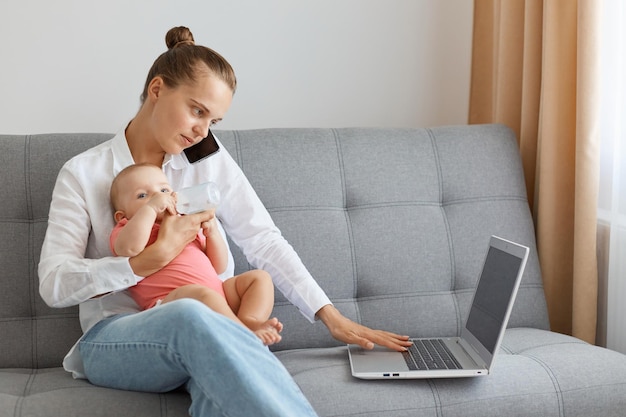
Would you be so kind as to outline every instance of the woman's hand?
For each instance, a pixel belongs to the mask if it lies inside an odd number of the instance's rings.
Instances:
[[[182,251],[186,245],[193,241],[198,233],[203,222],[207,222],[214,218],[214,214],[211,210],[184,216],[165,214],[161,222],[159,232],[157,239],[153,244],[148,246],[138,255],[130,258],[130,265],[136,275],[142,276],[146,276],[150,275],[164,267]]]
[[[398,351],[404,351],[412,344],[408,339],[410,337],[380,330],[374,330],[354,322],[344,316],[332,305],[328,304],[320,309],[316,315],[327,327],[334,338],[348,344],[356,344],[366,349],[373,349],[375,345],[383,346]]]
[[[203,223],[211,221],[214,217],[214,211],[206,211],[193,214],[180,216],[178,215],[166,215],[162,220],[157,240],[157,242],[164,241],[176,252],[174,257],[180,253],[186,245],[193,241],[201,228]]]

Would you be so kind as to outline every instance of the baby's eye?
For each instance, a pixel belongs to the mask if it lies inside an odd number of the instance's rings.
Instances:
[[[160,191],[163,193],[170,193],[171,191],[167,188],[162,188]]]
[[[139,193],[137,196],[138,199],[143,199],[147,197],[147,193]]]

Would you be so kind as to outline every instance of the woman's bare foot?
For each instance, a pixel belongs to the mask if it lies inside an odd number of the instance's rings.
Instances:
[[[279,342],[282,338],[279,333],[282,331],[283,327],[282,323],[278,321],[278,319],[274,317],[261,324],[255,329],[251,329],[261,340],[264,344],[268,346]]]

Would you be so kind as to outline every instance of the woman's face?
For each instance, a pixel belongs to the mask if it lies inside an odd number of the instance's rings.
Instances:
[[[151,91],[151,100],[154,100],[154,106],[151,118],[151,127],[153,136],[162,150],[170,154],[179,154],[185,149],[197,143],[207,136],[210,127],[222,119],[231,105],[233,93],[226,83],[216,77],[209,74],[200,74],[194,84],[184,83],[174,88],[167,87],[159,77],[152,81],[158,84]]]

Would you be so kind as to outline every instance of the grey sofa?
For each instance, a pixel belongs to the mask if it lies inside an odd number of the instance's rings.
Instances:
[[[338,308],[347,316],[366,325],[418,336],[457,335],[465,318],[490,235],[495,234],[530,246],[531,254],[500,354],[490,376],[456,380],[364,381],[350,376],[346,347],[331,338],[321,323],[311,325],[278,293],[274,312],[284,323],[283,341],[274,349],[321,416],[626,416],[626,356],[550,331],[534,235],[515,137],[507,128],[498,125],[441,127],[429,129],[274,129],[215,132],[243,168],[278,225]],[[46,226],[51,191],[60,166],[68,158],[113,136],[108,134],[49,134],[30,136],[0,136],[0,168],[2,172],[0,218],[0,416],[186,416],[190,397],[183,391],[161,394],[127,392],[96,387],[83,380],[75,380],[60,367],[63,356],[81,334],[76,308],[54,309],[44,305],[38,294],[37,262]],[[239,251],[234,250],[239,271],[250,267]]]

